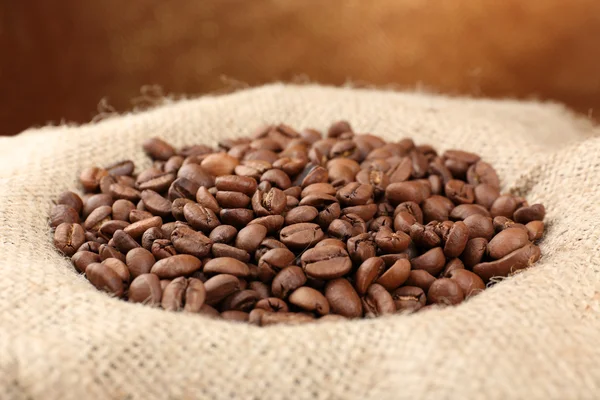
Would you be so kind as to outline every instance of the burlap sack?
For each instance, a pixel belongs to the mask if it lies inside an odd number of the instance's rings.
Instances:
[[[480,101],[378,91],[273,85],[219,97],[210,97],[168,104],[154,110],[79,127],[48,127],[0,141],[0,396],[4,399],[238,399],[421,399],[466,398],[589,399],[600,398],[600,139],[598,130],[555,105],[506,101]],[[326,128],[331,121],[346,117],[359,132],[373,132],[393,141],[407,135],[442,149],[457,147],[477,152],[497,167],[504,188],[527,196],[530,201],[546,204],[548,232],[541,245],[543,257],[535,267],[502,282],[459,307],[380,319],[289,327],[258,328],[206,319],[200,316],[170,313],[113,299],[96,290],[54,251],[47,219],[52,200],[61,191],[77,186],[77,174],[83,167],[132,157],[141,167],[149,164],[139,146],[145,138],[158,134],[179,146],[199,142],[214,145],[219,138],[246,134],[260,123],[284,121],[296,127]]]

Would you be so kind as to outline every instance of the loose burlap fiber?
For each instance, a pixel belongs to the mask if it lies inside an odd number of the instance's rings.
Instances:
[[[80,127],[52,127],[28,131],[15,138],[0,140],[0,399],[358,399],[596,399],[600,397],[600,142],[599,130],[556,105],[548,104],[444,98],[432,95],[303,86],[272,85],[227,95],[169,103],[150,111],[122,116]],[[505,280],[458,307],[428,311],[420,314],[358,321],[263,328],[208,319],[195,315],[170,313],[109,298],[75,273],[69,261],[54,251],[47,218],[53,200],[61,191],[77,187],[77,175],[83,167],[132,158],[140,168],[150,163],[141,150],[141,141],[156,134],[179,146],[198,142],[215,145],[219,139],[247,134],[260,123],[284,121],[297,128],[311,127],[325,129],[334,119],[347,118],[358,132],[373,132],[391,141],[410,135],[419,143],[430,143],[442,150],[453,147],[475,151],[498,168],[504,190],[525,194],[530,201],[546,204],[548,232],[541,244],[543,257],[532,269]]]

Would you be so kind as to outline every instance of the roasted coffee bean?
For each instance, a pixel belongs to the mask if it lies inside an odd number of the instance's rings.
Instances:
[[[125,263],[119,259],[113,258],[108,258],[101,262],[103,264],[114,270],[121,279],[124,287],[127,287],[131,278],[130,273]]]
[[[463,220],[473,215],[480,215],[490,217],[490,212],[482,206],[477,204],[462,204],[453,208],[449,215],[450,219],[455,220]]]
[[[352,262],[349,257],[347,252],[343,249],[337,246],[320,246],[306,251],[301,255],[302,267],[307,276],[318,279],[329,280],[342,277],[348,273],[352,268]]]
[[[136,189],[119,183],[115,183],[110,185],[109,190],[110,195],[115,199],[124,199],[132,201],[138,201],[140,198],[140,192]]]
[[[136,209],[136,206],[131,201],[123,199],[117,199],[112,205],[112,219],[117,220],[129,222],[129,215],[131,211]]]
[[[215,180],[213,175],[212,175],[202,167],[197,164],[191,163],[185,164],[178,170],[177,175],[178,178],[185,178],[193,182],[199,186],[210,187],[214,186]]]
[[[454,209],[454,205],[452,201],[444,196],[434,195],[424,200],[421,207],[423,214],[423,218],[425,223],[436,221],[440,222],[448,220],[450,212]]]
[[[430,196],[431,192],[429,185],[424,184],[419,181],[409,181],[403,182],[391,183],[386,189],[385,194],[388,201],[393,205],[397,205],[401,203],[410,201],[419,204],[421,203]]]
[[[458,221],[453,224],[448,233],[449,234],[442,236],[445,243],[443,249],[444,255],[449,258],[458,257],[464,250],[469,239],[469,230],[466,224],[462,221]]]
[[[144,190],[141,194],[142,200],[147,211],[151,212],[152,214],[157,215],[162,217],[166,217],[171,215],[172,207],[172,203],[168,200],[155,191],[149,190]]]
[[[490,209],[491,216],[494,217],[503,216],[508,218],[512,218],[514,213],[518,206],[517,201],[514,196],[510,195],[502,195],[495,200]]]
[[[410,260],[412,268],[415,270],[425,270],[433,276],[437,276],[444,268],[446,259],[445,258],[444,252],[441,247],[436,247],[429,250],[421,255]]]
[[[260,244],[265,238],[267,234],[267,229],[265,226],[258,224],[253,224],[247,226],[239,231],[235,239],[235,247],[242,250],[252,254],[257,250]]]
[[[252,178],[233,175],[224,175],[222,176],[217,176],[215,183],[217,189],[221,191],[228,191],[241,192],[249,196],[253,195],[257,188],[256,180]]]
[[[276,275],[278,271],[292,264],[295,258],[294,254],[284,246],[283,248],[274,248],[264,253],[260,258],[258,264],[258,276],[260,280],[266,283],[270,283]]]
[[[254,219],[254,215],[253,211],[248,209],[242,208],[236,208],[232,209],[221,209],[219,216],[223,224],[233,225],[238,228],[241,228],[247,225]],[[280,218],[283,224],[283,216],[276,216]]]
[[[399,253],[407,249],[409,245],[411,240],[410,236],[405,233],[400,231],[395,233],[388,227],[383,226],[379,230],[375,236],[375,242],[380,252],[387,253]]]
[[[331,312],[341,315],[348,318],[359,318],[363,316],[363,309],[361,300],[358,294],[350,282],[346,279],[342,278],[338,278],[327,282],[324,292],[326,298],[330,306]]]
[[[285,227],[280,232],[280,241],[290,248],[299,250],[307,248],[313,245],[322,239],[324,235],[319,225],[312,223],[300,223]]]
[[[498,233],[487,245],[487,254],[494,259],[499,259],[529,243],[529,235],[527,230],[516,228],[508,228]]]
[[[442,304],[447,305],[458,304],[464,300],[465,295],[459,284],[454,280],[447,278],[442,278],[433,282],[427,293],[428,302],[432,304]]]
[[[480,276],[486,284],[492,277],[505,277],[515,273],[520,270],[528,267],[537,262],[540,257],[540,251],[539,247],[530,243],[495,261],[479,263],[473,266],[473,272]]]
[[[84,228],[89,231],[97,232],[100,228],[104,222],[111,220],[112,208],[109,206],[101,206],[92,211],[86,219],[84,223]]]
[[[314,246],[316,247],[327,246],[336,246],[342,248],[340,249],[346,250],[346,244],[342,241],[338,239],[332,238],[328,238],[322,240]]]
[[[532,241],[536,241],[542,238],[544,231],[544,223],[541,221],[532,221],[526,224],[526,226],[529,232],[529,239]]]
[[[361,295],[365,295],[368,289],[383,273],[385,269],[385,263],[380,257],[371,257],[362,263],[357,270],[354,277],[354,285],[357,291]]]
[[[132,277],[135,278],[141,275],[150,273],[152,267],[155,263],[155,259],[151,252],[144,248],[136,248],[129,251],[126,255],[126,264],[129,270]]]
[[[79,195],[73,192],[69,191],[64,191],[66,192],[61,193],[57,199],[56,204],[59,205],[63,205],[71,207],[78,215],[82,211],[83,207],[83,202]]]
[[[225,298],[222,302],[220,308],[221,312],[232,311],[237,311],[248,312],[253,309],[260,298],[260,294],[252,290],[241,290],[236,292],[235,292]]]
[[[136,240],[140,239],[145,231],[151,228],[156,227],[160,227],[162,224],[162,219],[157,216],[152,218],[144,219],[126,226],[123,230],[133,238]]]
[[[174,218],[179,221],[186,221],[183,209],[184,209],[185,205],[189,203],[195,203],[191,200],[186,198],[177,198],[172,202],[171,207],[171,213]]]
[[[243,208],[247,207],[250,203],[251,199],[246,194],[240,192],[222,191],[218,191],[215,197],[220,207],[227,208]]]
[[[73,264],[78,272],[84,273],[88,265],[94,263],[100,263],[101,261],[99,254],[88,251],[77,251],[71,258]]]
[[[124,288],[122,279],[114,270],[105,264],[97,263],[92,263],[87,266],[86,271],[86,278],[99,290],[104,291],[116,297],[121,297],[124,293]]]
[[[177,254],[177,252],[171,241],[167,239],[158,239],[153,242],[151,249],[151,252],[156,260],[161,260],[173,256]]]
[[[482,183],[483,184],[476,185],[474,189],[475,203],[484,206],[486,209],[490,209],[495,200],[501,195],[498,189],[488,184]]]
[[[80,220],[78,212],[72,207],[67,205],[57,204],[52,209],[50,213],[50,227],[55,228],[62,223],[70,223],[79,224]]]
[[[252,198],[252,205],[255,215],[260,217],[270,215],[278,215],[282,213],[286,206],[287,202],[285,194],[279,188],[272,188],[267,191],[257,190]]]
[[[471,268],[482,260],[484,254],[485,254],[488,242],[485,238],[475,238],[469,240],[460,258],[463,262],[466,268]]]
[[[535,204],[531,206],[518,208],[514,213],[514,221],[518,223],[525,224],[534,221],[543,221],[545,214],[545,207],[541,204]]]
[[[479,276],[472,272],[465,269],[455,269],[448,274],[448,278],[453,279],[460,287],[466,298],[473,296],[483,291],[486,287],[483,281]]]
[[[347,206],[353,206],[362,205],[366,204],[368,200],[372,199],[373,195],[373,189],[371,185],[367,184],[361,184],[357,182],[353,182],[346,185],[339,190],[338,191],[336,196],[342,205]]]
[[[235,239],[238,232],[236,228],[230,225],[219,225],[212,230],[209,236],[210,240],[211,240],[215,243],[223,243],[227,244],[232,242]]]
[[[322,293],[312,288],[304,286],[297,289],[291,293],[288,299],[289,303],[298,307],[303,310],[316,313],[319,315],[325,315],[329,313],[330,309],[328,301]]]
[[[205,303],[206,304],[203,304],[198,313],[206,317],[214,319],[221,319],[221,316],[219,312],[213,307]]]
[[[276,297],[284,299],[292,292],[305,284],[307,280],[306,276],[301,268],[296,266],[290,266],[279,271],[272,281],[271,288],[271,293]]]
[[[211,210],[195,203],[189,203],[184,206],[183,212],[185,217],[187,221],[193,228],[201,231],[208,234],[216,227],[221,224],[219,220],[215,213]]]
[[[235,168],[235,167],[239,165],[239,160],[236,158],[231,156],[226,153],[214,153],[216,154],[211,154],[204,158],[200,166],[207,172],[213,176],[218,177],[232,174]]]
[[[196,183],[186,178],[183,177],[175,179],[169,188],[168,193],[168,200],[173,201],[177,198],[183,198],[194,199],[199,189],[199,185]]]
[[[329,176],[328,170],[318,165],[317,166],[308,164],[305,168],[305,173],[300,174],[299,178],[302,178],[300,182],[298,182],[302,188],[307,188],[311,186],[321,184],[325,184],[328,182]]]
[[[129,223],[125,221],[115,220],[110,220],[105,222],[100,226],[99,233],[105,237],[113,237],[117,231],[124,229]]]
[[[319,182],[321,183],[317,183],[311,184],[303,188],[301,193],[300,198],[306,197],[312,194],[325,194],[331,196],[335,196],[337,190],[329,183]]]
[[[97,190],[101,181],[102,177],[109,175],[107,169],[96,167],[91,167],[83,170],[81,173],[79,178],[80,182],[86,191],[93,192]]]
[[[372,284],[368,289],[366,294],[362,299],[363,306],[366,317],[375,317],[388,314],[392,314],[396,312],[396,307],[393,299],[389,292],[382,286],[378,284]]]
[[[211,250],[213,246],[213,241],[200,232],[198,232],[188,227],[182,226],[178,226],[173,231],[170,237],[174,247],[179,254],[188,254],[200,258],[204,257],[211,253]]]
[[[344,241],[348,240],[353,234],[353,226],[349,221],[340,219],[334,219],[329,225],[327,231],[328,235],[341,240]]]
[[[139,248],[140,246],[132,237],[122,230],[117,230],[113,236],[114,245],[121,253],[126,254],[130,251],[136,248]]]
[[[284,221],[286,225],[291,225],[299,223],[310,222],[314,220],[318,216],[318,211],[315,207],[309,206],[299,206],[294,208],[287,212],[286,216]]]
[[[267,297],[269,298],[264,298],[256,302],[255,310],[263,310],[269,312],[283,312],[287,313],[289,310],[288,306],[286,302],[280,298],[272,297]]]
[[[446,265],[440,274],[439,277],[450,277],[451,272],[457,270],[462,270],[466,269],[462,261],[458,258],[453,258],[446,263]]]
[[[92,241],[88,241],[83,244],[77,249],[77,252],[84,251],[89,251],[98,254],[100,249],[101,243],[96,242]],[[86,232],[86,236],[88,233],[90,232]]]
[[[189,255],[173,255],[173,256],[159,260],[151,267],[151,272],[157,275],[162,279],[171,279],[182,276],[188,275],[200,269],[201,265],[201,261],[196,257]]]
[[[392,293],[392,296],[397,312],[414,312],[424,307],[427,301],[427,298],[422,288],[414,286],[404,286],[397,289]]]
[[[408,278],[405,282],[405,286],[415,286],[420,288],[425,291],[428,291],[431,285],[431,284],[437,279],[428,272],[424,270],[411,270]]]
[[[146,153],[152,158],[156,160],[160,160],[165,161],[171,157],[175,155],[175,151],[172,146],[167,143],[159,138],[155,137],[145,141],[143,144],[143,148]]]
[[[262,217],[251,220],[248,225],[258,224],[263,226],[267,228],[267,233],[273,233],[280,230],[284,223],[284,217],[280,215],[270,215],[268,216]]]
[[[433,225],[429,225],[429,224],[425,226],[418,223],[414,223],[410,228],[410,237],[413,241],[415,245],[423,249],[428,249],[440,246],[441,242],[441,238],[436,232]]]
[[[233,293],[240,290],[240,282],[237,277],[227,274],[218,274],[207,280],[204,284],[206,291],[206,303],[214,306]]]
[[[122,261],[125,261],[125,255],[118,250],[114,246],[102,244],[99,249],[99,254],[102,260],[105,260],[109,258],[116,258]]]
[[[66,256],[72,256],[85,241],[85,232],[81,225],[65,222],[58,225],[54,233],[54,246]]]
[[[216,213],[220,212],[221,208],[215,198],[209,191],[206,187],[201,186],[198,190],[196,194],[196,200],[198,204],[206,208],[211,210]]]
[[[467,171],[467,179],[470,184],[475,186],[481,184],[486,184],[496,189],[500,189],[500,182],[497,174],[493,167],[489,164],[483,161],[479,161],[472,165],[471,165]]]
[[[163,239],[164,237],[163,233],[161,229],[161,228],[156,227],[154,227],[147,230],[143,233],[141,241],[142,245],[142,247],[146,249],[147,250],[151,250],[153,242],[158,239]],[[164,224],[163,227],[165,226]]]
[[[342,215],[340,219],[346,221],[350,223],[352,227],[352,236],[354,236],[368,232],[367,231],[367,225],[364,219],[359,216],[359,215],[351,213],[347,213]],[[343,209],[346,210],[348,209]]]
[[[393,220],[391,217],[387,216],[380,216],[371,221],[371,222],[369,226],[369,230],[374,232],[378,232],[381,228],[385,227],[390,229],[390,231],[393,227]]]
[[[474,187],[460,180],[452,179],[445,184],[445,193],[448,199],[452,201],[456,204],[470,204],[474,202],[475,196],[474,191]]]
[[[347,250],[349,255],[353,262],[362,262],[376,255],[376,247],[375,242],[370,234],[364,233],[353,237],[347,240]]]
[[[386,290],[391,291],[397,288],[404,284],[410,275],[411,267],[410,262],[406,259],[399,259],[380,276],[376,281],[376,283],[381,284]]]
[[[153,218],[153,215],[149,212],[136,209],[133,210],[129,212],[129,219],[132,224],[143,220]]]
[[[132,282],[128,290],[128,301],[135,303],[142,303],[151,306],[157,306],[161,304],[162,292],[160,281],[157,275],[146,273],[136,277]]]
[[[469,239],[478,238],[476,237],[484,238],[489,241],[493,237],[494,233],[494,228],[492,220],[490,217],[486,217],[478,214],[474,214],[464,219],[463,223],[464,222],[468,229],[469,233]]]
[[[220,243],[216,243],[212,245],[211,252],[212,256],[216,259],[220,257],[228,257],[233,258],[242,262],[246,263],[250,261],[250,254],[246,251],[226,244]]]

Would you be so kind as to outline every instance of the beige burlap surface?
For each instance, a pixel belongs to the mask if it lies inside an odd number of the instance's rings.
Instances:
[[[546,104],[445,98],[431,95],[302,86],[273,85],[227,95],[172,103],[135,115],[127,115],[80,127],[53,127],[28,131],[18,137],[0,140],[0,399],[310,399],[600,399],[600,137],[597,129],[556,105]],[[83,167],[131,158],[141,166],[150,164],[141,150],[142,140],[158,134],[178,146],[200,142],[215,145],[218,139],[247,134],[260,123],[284,121],[298,128],[311,127],[325,129],[333,120],[347,118],[358,132],[372,132],[392,141],[410,135],[419,143],[428,142],[443,150],[454,146],[474,151],[497,167],[505,190],[516,191],[546,205],[548,232],[541,245],[543,257],[534,268],[508,279],[458,307],[373,320],[263,328],[206,319],[196,315],[176,314],[115,300],[96,290],[54,251],[47,219],[52,200],[60,192],[77,186],[77,174]]]

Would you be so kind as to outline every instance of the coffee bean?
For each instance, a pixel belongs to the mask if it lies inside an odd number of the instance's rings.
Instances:
[[[306,311],[315,312],[319,315],[329,314],[330,308],[328,301],[322,293],[312,288],[304,286],[297,289],[290,294],[288,301],[292,304]]]
[[[114,220],[124,221],[129,222],[129,215],[132,210],[135,210],[136,207],[131,201],[123,199],[117,199],[112,205],[112,216]]]
[[[410,238],[413,240],[414,244],[424,249],[429,249],[440,246],[441,242],[441,238],[435,231],[434,226],[429,224],[425,226],[418,223],[414,223],[410,228]]]
[[[223,243],[227,244],[232,242],[235,239],[238,232],[236,228],[230,225],[219,225],[212,230],[209,236],[210,240],[211,240],[215,243]],[[236,243],[237,248],[238,247]]]
[[[346,244],[342,241],[338,239],[332,238],[328,238],[322,240],[314,246],[316,247],[327,246],[336,246],[346,251]]]
[[[522,207],[518,209],[514,212],[514,221],[518,223],[526,224],[533,221],[542,221],[545,216],[545,207],[541,204],[535,204],[528,207]]]
[[[114,258],[118,259],[122,261],[125,261],[125,255],[118,250],[114,246],[102,244],[99,249],[99,254],[101,258],[101,260],[105,260],[109,258]]]
[[[473,215],[481,215],[486,217],[490,217],[490,212],[482,206],[477,204],[461,204],[452,209],[449,216],[451,220],[463,220]]]
[[[105,265],[115,271],[122,281],[124,287],[127,287],[131,278],[129,270],[124,262],[116,258],[108,258],[101,262],[101,264]]]
[[[410,260],[412,268],[416,270],[425,270],[433,276],[437,276],[443,269],[445,265],[445,256],[443,251],[441,247],[436,247],[429,250],[421,255]]]
[[[237,277],[227,274],[219,274],[207,280],[204,284],[206,291],[206,304],[213,305],[217,304],[225,298],[240,289],[240,283]]]
[[[542,238],[544,231],[544,223],[541,221],[532,221],[526,224],[526,226],[529,232],[529,240],[534,241],[536,241]]]
[[[399,259],[380,276],[376,281],[376,283],[381,284],[387,291],[392,291],[404,284],[410,275],[411,267],[410,262],[406,259]]]
[[[461,150],[453,149],[449,149],[442,154],[445,159],[451,159],[463,162],[470,165],[475,163],[480,160],[480,157],[476,154],[468,152]]]
[[[161,260],[173,256],[177,254],[177,252],[171,241],[167,239],[158,239],[153,242],[151,248],[151,252],[153,256],[154,256],[156,260]]]
[[[269,312],[282,312],[286,313],[289,312],[288,306],[286,302],[280,298],[272,297],[267,297],[269,298],[264,298],[256,302],[255,310],[263,310]]]
[[[366,294],[362,299],[363,307],[365,311],[365,316],[370,318],[388,314],[396,313],[396,307],[393,299],[389,292],[382,286],[378,284],[372,284],[368,289]]]
[[[487,245],[487,254],[494,259],[499,259],[529,243],[529,238],[528,231],[516,228],[508,228],[497,234]]]
[[[55,228],[62,223],[70,223],[79,224],[80,220],[78,212],[74,208],[70,206],[61,204],[56,204],[52,209],[50,213],[50,227]]]
[[[466,224],[462,221],[458,221],[453,224],[448,233],[449,234],[442,236],[445,243],[443,250],[445,256],[451,258],[458,257],[464,250],[469,239],[469,230]]]
[[[437,279],[425,270],[411,270],[408,278],[405,282],[405,286],[415,286],[420,288],[425,291],[429,290],[430,286]]]
[[[479,293],[484,290],[486,286],[483,281],[479,276],[472,272],[464,269],[455,269],[448,274],[449,278],[454,280],[460,287],[466,298],[473,296]]]
[[[61,193],[57,199],[56,204],[59,205],[65,205],[71,207],[78,215],[82,211],[83,207],[83,202],[81,198],[75,193],[70,191],[66,191]]]
[[[328,280],[342,277],[352,269],[352,262],[348,256],[348,253],[343,249],[337,246],[320,246],[306,251],[301,255],[302,267],[307,276],[319,279]]]
[[[392,294],[393,299],[398,312],[413,312],[417,311],[425,306],[427,299],[425,293],[421,288],[413,286],[405,286],[395,290]]]
[[[232,225],[238,228],[241,228],[249,224],[254,218],[254,214],[252,210],[241,208],[235,208],[233,209],[222,209],[219,215],[222,222],[224,224]],[[276,216],[281,218],[281,221],[283,221],[283,216]]]
[[[465,269],[465,267],[462,261],[458,258],[453,258],[446,263],[446,265],[440,274],[439,277],[450,277],[451,272],[455,270],[461,270]]]
[[[131,275],[134,279],[137,277],[150,272],[152,267],[155,263],[155,259],[151,252],[144,248],[136,248],[129,251],[126,255],[126,264],[129,270]]]
[[[129,235],[136,240],[140,239],[145,231],[151,228],[156,227],[160,227],[162,224],[162,219],[157,216],[146,219],[143,219],[137,222],[132,223],[123,229]]]
[[[250,255],[247,251],[225,244],[220,243],[216,243],[212,245],[211,253],[214,258],[224,257],[228,257],[233,258],[242,262],[246,263],[250,261]]]
[[[85,232],[81,225],[65,222],[57,226],[54,235],[54,246],[66,256],[72,256],[85,241]]]
[[[175,179],[169,188],[168,193],[168,198],[171,202],[178,198],[183,198],[194,199],[199,189],[199,185],[196,183],[186,178],[183,177]]]
[[[160,160],[165,161],[171,157],[175,155],[175,151],[172,146],[171,146],[160,138],[155,137],[145,141],[143,144],[143,148],[146,153],[152,158],[156,160]]]
[[[215,182],[216,188],[221,191],[229,191],[240,192],[245,194],[249,196],[253,195],[257,188],[256,182],[253,178],[231,175],[226,175],[222,176],[218,176]]]
[[[100,263],[101,261],[99,254],[88,251],[83,251],[79,250],[73,255],[71,259],[73,264],[78,272],[84,273],[88,265],[94,263]]]
[[[490,217],[486,217],[478,214],[474,214],[464,219],[463,223],[464,222],[468,229],[469,233],[469,239],[480,237],[490,241],[494,234],[494,228],[492,220]]]
[[[147,273],[140,275],[133,280],[128,290],[128,301],[135,303],[142,303],[146,305],[155,306],[160,305],[162,297],[162,289],[158,276],[153,274]]]
[[[126,254],[130,251],[136,248],[139,248],[140,246],[133,238],[122,230],[116,230],[113,236],[114,245],[121,253]]]
[[[211,306],[207,304],[203,304],[198,313],[208,318],[215,319],[221,319],[221,315],[220,314],[216,309]]]
[[[97,263],[93,263],[88,265],[85,272],[87,278],[97,289],[108,293],[117,297],[121,297],[124,293],[124,286],[120,276],[111,268],[105,264]]]
[[[89,167],[82,171],[79,178],[80,182],[86,191],[93,192],[97,190],[99,186],[101,178],[108,175],[108,171],[102,168],[96,167]]]
[[[236,158],[231,156],[226,153],[216,153],[208,155],[202,162],[201,166],[203,169],[213,176],[218,177],[225,175],[229,175],[233,173],[235,167],[239,165],[239,160]]]
[[[110,185],[109,190],[110,195],[115,199],[124,199],[132,201],[136,201],[140,199],[140,192],[136,189],[119,183],[115,183]]]
[[[530,243],[522,247],[495,261],[479,263],[473,266],[473,272],[480,276],[486,284],[492,277],[505,277],[530,266],[540,258],[540,248]]]
[[[500,182],[497,174],[493,167],[489,164],[483,161],[479,161],[472,165],[471,165],[467,171],[467,179],[470,184],[475,186],[481,184],[486,184],[496,189],[500,189]]]
[[[445,305],[457,304],[463,301],[465,296],[463,291],[458,283],[454,280],[447,278],[442,278],[433,282],[427,293],[428,302],[434,304],[447,304]]]
[[[488,184],[482,183],[483,184],[476,185],[474,189],[475,203],[484,206],[486,209],[490,209],[495,200],[501,195],[498,189]]]
[[[198,258],[204,257],[211,253],[211,250],[213,245],[213,241],[200,232],[195,231],[189,227],[181,226],[177,226],[171,234],[171,241],[178,253],[191,255]]]
[[[267,233],[273,233],[281,229],[284,223],[284,217],[280,215],[271,215],[262,217],[251,220],[247,225],[252,225],[256,224],[261,225],[267,228]]]
[[[371,234],[365,233],[353,237],[347,240],[347,244],[348,254],[353,262],[362,262],[376,255],[376,246]]]
[[[172,207],[172,203],[168,200],[155,191],[149,190],[144,190],[141,194],[142,201],[143,201],[146,209],[153,214],[162,217],[166,217],[171,215]]]
[[[437,195],[433,195],[423,201],[421,208],[422,209],[424,222],[427,223],[434,221],[445,221],[449,219],[450,212],[454,209],[454,205],[452,201],[445,197]]]
[[[244,208],[249,205],[251,200],[248,196],[243,193],[239,192],[223,191],[219,191],[216,195],[216,199],[220,207],[227,208]]]
[[[385,263],[380,257],[372,257],[363,262],[356,271],[354,278],[354,285],[357,291],[361,295],[365,295],[368,289],[383,273],[385,269]]]
[[[141,221],[141,220],[153,218],[153,216],[150,212],[138,210],[139,209],[135,209],[129,212],[129,219],[132,224]]]
[[[471,268],[475,265],[480,262],[484,255],[487,247],[488,241],[483,238],[475,238],[469,240],[461,256],[461,258],[466,268]]]
[[[111,219],[112,209],[110,206],[101,206],[92,211],[86,219],[84,223],[84,227],[86,230],[98,232],[103,223]]]
[[[292,249],[304,249],[313,245],[322,239],[324,235],[319,225],[312,223],[300,223],[298,224],[290,225],[284,228],[280,232],[280,241]]]
[[[508,218],[512,218],[514,213],[517,208],[517,202],[513,195],[502,195],[495,200],[490,209],[491,217],[503,216]]]
[[[252,290],[240,290],[226,297],[222,302],[220,308],[222,312],[231,311],[237,311],[248,312],[252,310],[256,305],[260,297],[259,293]]]
[[[395,233],[389,228],[384,226],[380,228],[375,237],[375,242],[379,250],[384,253],[399,253],[407,249],[409,245],[411,240],[410,236],[405,233],[400,231]]]
[[[270,215],[278,215],[282,213],[286,206],[286,196],[280,189],[272,188],[267,191],[257,190],[252,198],[252,205],[255,215],[260,217]]]
[[[348,318],[359,318],[363,316],[362,302],[356,291],[349,281],[343,278],[338,278],[327,282],[324,293],[327,300],[330,305],[331,312],[341,315]]]
[[[279,271],[272,281],[271,288],[271,293],[276,297],[284,299],[293,291],[304,285],[307,280],[306,276],[301,268],[296,266],[290,266]]]
[[[163,233],[161,229],[167,225],[165,224],[160,228],[156,227],[150,228],[143,233],[141,241],[142,247],[147,250],[151,250],[153,242],[158,239],[163,239],[164,237]]]
[[[216,226],[220,225],[220,221],[216,215],[213,211],[207,208],[201,206],[195,203],[189,203],[184,206],[183,212],[186,219],[189,224],[195,229],[200,230],[205,233],[210,233]]]
[[[190,164],[185,164],[178,170],[177,175],[178,178],[185,178],[193,182],[199,186],[210,187],[214,186],[215,180],[214,176],[209,172],[199,165],[192,163],[188,163]]]
[[[431,190],[429,186],[417,181],[408,181],[406,182],[402,182],[392,183],[386,188],[385,195],[388,201],[393,205],[397,205],[401,203],[410,201],[419,204],[431,195]]]
[[[183,254],[185,255],[174,255],[170,257],[159,260],[151,267],[151,272],[157,275],[162,279],[171,279],[190,274],[201,268],[201,263],[199,259],[193,256]]]
[[[336,196],[340,203],[346,206],[351,206],[362,205],[366,204],[368,200],[372,199],[373,195],[373,189],[371,185],[367,184],[361,184],[357,182],[353,182],[346,185],[339,190],[338,191]]]

